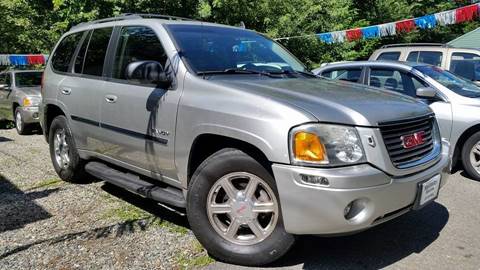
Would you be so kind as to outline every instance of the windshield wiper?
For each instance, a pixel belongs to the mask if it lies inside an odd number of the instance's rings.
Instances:
[[[291,70],[283,70],[279,72],[268,72],[271,74],[276,74],[274,75],[281,74],[287,74],[285,75],[294,74],[299,74],[307,77],[318,78],[320,77],[310,72],[303,71]]]
[[[197,75],[204,75],[202,76],[208,75],[227,74],[256,74],[264,76],[266,76],[274,78],[279,78],[273,74],[266,72],[248,69],[233,68],[229,68],[229,69],[213,71],[205,71],[197,72]]]

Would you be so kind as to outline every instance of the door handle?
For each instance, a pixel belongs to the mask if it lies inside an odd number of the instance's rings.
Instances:
[[[105,98],[106,102],[109,103],[115,103],[117,100],[117,96],[111,95],[106,95]]]
[[[70,95],[72,90],[73,89],[67,88],[62,88],[61,91],[62,94],[66,95]]]

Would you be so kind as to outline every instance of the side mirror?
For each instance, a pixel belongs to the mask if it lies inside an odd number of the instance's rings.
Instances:
[[[126,76],[128,80],[135,80],[144,83],[155,84],[161,87],[167,88],[171,85],[172,81],[166,73],[163,67],[159,62],[153,61],[136,61],[138,62],[133,62],[129,64],[126,68]]]
[[[437,92],[434,88],[428,87],[421,87],[416,90],[416,93],[417,97],[429,99],[433,98],[436,96]]]
[[[8,86],[10,85],[4,84],[0,84],[0,90],[7,91],[11,91],[10,87]]]

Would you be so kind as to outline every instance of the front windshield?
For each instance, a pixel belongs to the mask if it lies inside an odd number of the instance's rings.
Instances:
[[[19,73],[15,73],[15,83],[16,87],[22,88],[23,87],[31,87],[40,86],[41,84],[42,72],[17,72]]]
[[[235,69],[250,70],[273,73],[286,72],[307,72],[302,63],[300,62],[281,46],[273,41],[255,32],[247,30],[224,27],[199,25],[187,25],[173,24],[167,26],[176,42],[179,47],[182,56],[196,73],[217,72]]]
[[[449,89],[454,92],[460,95],[467,97],[480,97],[480,87],[479,87],[470,81],[466,80],[455,75],[438,67],[432,66],[419,66],[414,68],[421,72],[425,75],[430,77],[436,81]]]

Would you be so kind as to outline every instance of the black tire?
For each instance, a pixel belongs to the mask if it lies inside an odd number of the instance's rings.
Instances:
[[[480,132],[478,132],[469,137],[464,144],[462,150],[462,155],[461,153],[463,167],[469,176],[474,179],[480,181],[480,173],[478,172],[470,161],[470,154],[473,147],[479,142],[480,142]],[[480,159],[480,154],[479,157]]]
[[[87,175],[84,168],[86,162],[79,157],[73,137],[66,118],[66,117],[62,115],[55,117],[50,127],[49,136],[48,140],[51,158],[54,168],[59,177],[63,180],[69,182],[78,183],[85,182]],[[65,139],[68,144],[69,148],[68,155],[70,160],[68,166],[64,168],[61,167],[56,160],[55,156],[54,141],[54,137],[58,129],[64,129],[65,133]]]
[[[230,148],[218,151],[204,161],[202,163],[195,172],[189,185],[189,190],[187,198],[187,216],[191,227],[195,235],[199,241],[207,250],[212,257],[225,262],[249,266],[261,266],[272,262],[280,258],[291,248],[295,241],[295,237],[285,231],[281,214],[281,208],[279,204],[279,216],[276,227],[273,231],[267,238],[260,242],[252,245],[242,245],[236,244],[225,239],[217,233],[210,223],[206,208],[208,193],[217,180],[226,175],[233,172],[246,172],[257,176],[266,182],[274,192],[279,203],[279,197],[274,178],[260,163],[240,150]]]
[[[15,128],[18,134],[21,135],[26,135],[30,133],[30,126],[26,124],[23,120],[23,116],[20,109],[17,107],[15,110],[14,118]],[[19,117],[20,121],[19,121],[17,117]]]

